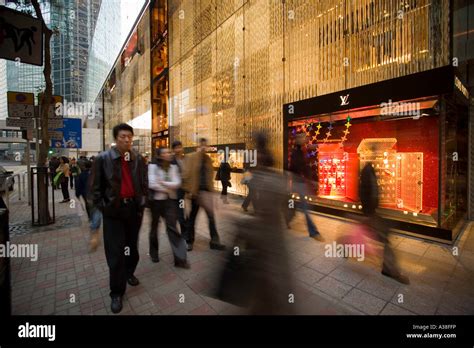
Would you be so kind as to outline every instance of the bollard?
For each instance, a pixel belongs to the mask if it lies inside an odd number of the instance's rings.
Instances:
[[[0,257],[0,316],[2,317],[11,316],[11,286],[10,263],[10,259],[7,257]],[[7,242],[9,242],[9,220],[8,210],[4,208],[0,208],[0,244],[7,245]],[[3,205],[3,201],[2,201],[0,205]]]

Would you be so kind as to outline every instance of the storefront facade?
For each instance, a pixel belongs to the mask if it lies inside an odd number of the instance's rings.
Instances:
[[[150,62],[151,84],[151,93],[152,145],[152,149],[170,146],[169,137],[170,137],[168,113],[168,94],[169,78],[168,55],[168,17],[167,0],[152,0],[149,5],[150,13],[150,30],[151,48],[150,52],[151,56]],[[154,156],[155,151],[152,151]]]
[[[194,149],[200,138],[206,138],[215,150],[209,153],[215,157],[218,150],[224,149],[248,151],[253,149],[252,134],[263,130],[269,135],[269,146],[278,169],[287,169],[294,134],[304,132],[314,147],[307,153],[317,185],[310,199],[319,210],[334,213],[360,211],[357,184],[361,166],[372,160],[381,176],[381,202],[383,214],[399,224],[394,228],[441,240],[453,240],[467,208],[468,174],[467,133],[459,130],[469,125],[465,116],[469,95],[463,84],[465,76],[447,67],[454,64],[452,42],[452,9],[449,1],[410,0],[398,3],[389,0],[295,1],[271,1],[251,0],[219,1],[155,0],[150,2],[141,22],[150,20],[137,31],[144,34],[145,52],[133,56],[128,64],[144,64],[139,73],[140,86],[125,84],[126,96],[115,100],[130,100],[130,94],[146,109],[137,114],[151,118],[151,126],[142,133],[150,139],[143,151],[152,153],[156,147],[169,145],[179,139],[188,152]],[[234,160],[232,193],[246,195],[246,186],[240,184],[243,168],[250,165],[239,158]],[[127,69],[110,74],[103,96],[104,110],[113,103],[118,79]],[[110,144],[110,127],[126,109],[114,108],[112,113],[104,112],[105,144]],[[148,88],[140,85],[149,76]],[[213,158],[216,170],[220,160]]]
[[[380,194],[380,213],[392,222],[393,227],[405,231],[444,241],[454,240],[461,229],[466,218],[468,197],[468,92],[451,65],[440,68],[283,105],[285,128],[283,136],[285,145],[285,168],[289,166],[290,154],[297,136],[303,135],[307,140],[303,150],[310,164],[314,186],[307,197],[294,197],[308,200],[316,210],[332,214],[360,213],[362,208],[359,195],[359,173],[367,163],[375,168]]]
[[[129,123],[134,129],[134,138],[133,147],[143,155],[151,156],[151,134],[152,124],[151,119],[150,64],[150,12],[147,4],[142,9],[138,18],[125,44],[115,62],[96,100],[96,104],[101,104],[100,110],[103,116],[103,141],[104,149],[108,149],[115,143],[112,132],[113,127],[120,123]]]
[[[269,133],[269,144],[278,168],[283,169],[284,150],[282,105],[292,102],[436,68],[450,63],[450,12],[449,1],[427,0],[396,2],[388,0],[361,0],[263,1],[259,0],[205,1],[170,0],[168,4],[169,52],[169,106],[170,140],[179,139],[186,146],[195,146],[199,138],[204,137],[212,144],[245,143],[248,149],[252,147],[252,133],[263,130]]]

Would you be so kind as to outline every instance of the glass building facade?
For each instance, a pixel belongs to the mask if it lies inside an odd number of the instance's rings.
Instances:
[[[53,35],[51,42],[51,55],[53,94],[60,95],[69,102],[84,102],[85,88],[85,79],[88,62],[88,54],[100,6],[102,0],[69,0],[60,2],[46,0],[48,1],[40,1],[41,10],[45,21],[49,28],[58,28],[58,34]],[[43,67],[26,64],[17,64],[11,61],[6,61],[7,79],[7,90],[29,92],[37,94],[45,88],[43,73]],[[4,5],[17,10],[23,8],[14,1],[6,1]],[[29,9],[34,12],[30,5]],[[3,116],[6,117],[6,111]]]
[[[59,34],[53,36],[51,43],[53,92],[56,95],[60,95],[69,102],[83,102],[85,99],[85,81],[89,52],[101,3],[101,0],[68,0],[58,3],[51,3],[54,9],[50,15],[50,27],[59,29]]]

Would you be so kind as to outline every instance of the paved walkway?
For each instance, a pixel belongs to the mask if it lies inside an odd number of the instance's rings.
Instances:
[[[298,213],[286,238],[295,282],[292,287],[296,312],[303,314],[368,314],[372,315],[425,314],[474,314],[474,233],[472,224],[455,244],[459,249],[459,256],[454,256],[451,247],[394,234],[391,239],[404,272],[410,277],[411,285],[403,285],[380,274],[381,260],[377,255],[367,255],[363,263],[353,259],[329,258],[324,256],[325,246],[351,230],[355,225],[334,218],[313,214],[312,218],[325,238],[325,242],[317,242],[307,236],[303,216]],[[37,243],[39,250],[39,259],[35,262],[25,258],[12,258],[12,280],[13,314],[68,314],[99,315],[111,314],[108,281],[108,271],[102,244],[96,253],[88,253],[89,232],[86,216],[80,204],[57,204],[57,224],[36,229],[30,226],[31,212],[25,201],[19,202],[13,194],[10,220],[11,242],[19,244]],[[147,235],[150,223],[149,211],[146,212],[140,235],[140,260],[136,273],[142,285],[127,288],[122,314],[235,314],[244,313],[237,307],[208,297],[204,294],[216,282],[216,272],[223,261],[224,253],[209,249],[207,223],[204,213],[199,213],[197,225],[197,239],[194,250],[188,254],[191,270],[176,269],[166,235],[160,224],[160,263],[153,264],[147,255],[148,242]],[[225,216],[226,208],[238,215],[242,198],[232,197],[230,205],[220,207],[217,213],[217,226],[223,242],[230,246],[233,239],[231,220]],[[371,243],[374,253],[380,253],[382,249],[380,245]],[[61,192],[56,190],[56,202],[62,199]]]

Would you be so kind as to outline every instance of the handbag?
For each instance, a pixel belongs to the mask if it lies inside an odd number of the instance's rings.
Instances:
[[[58,186],[59,180],[60,180],[62,175],[63,175],[63,174],[62,170],[61,172],[58,172],[53,179],[53,184],[56,186]]]

